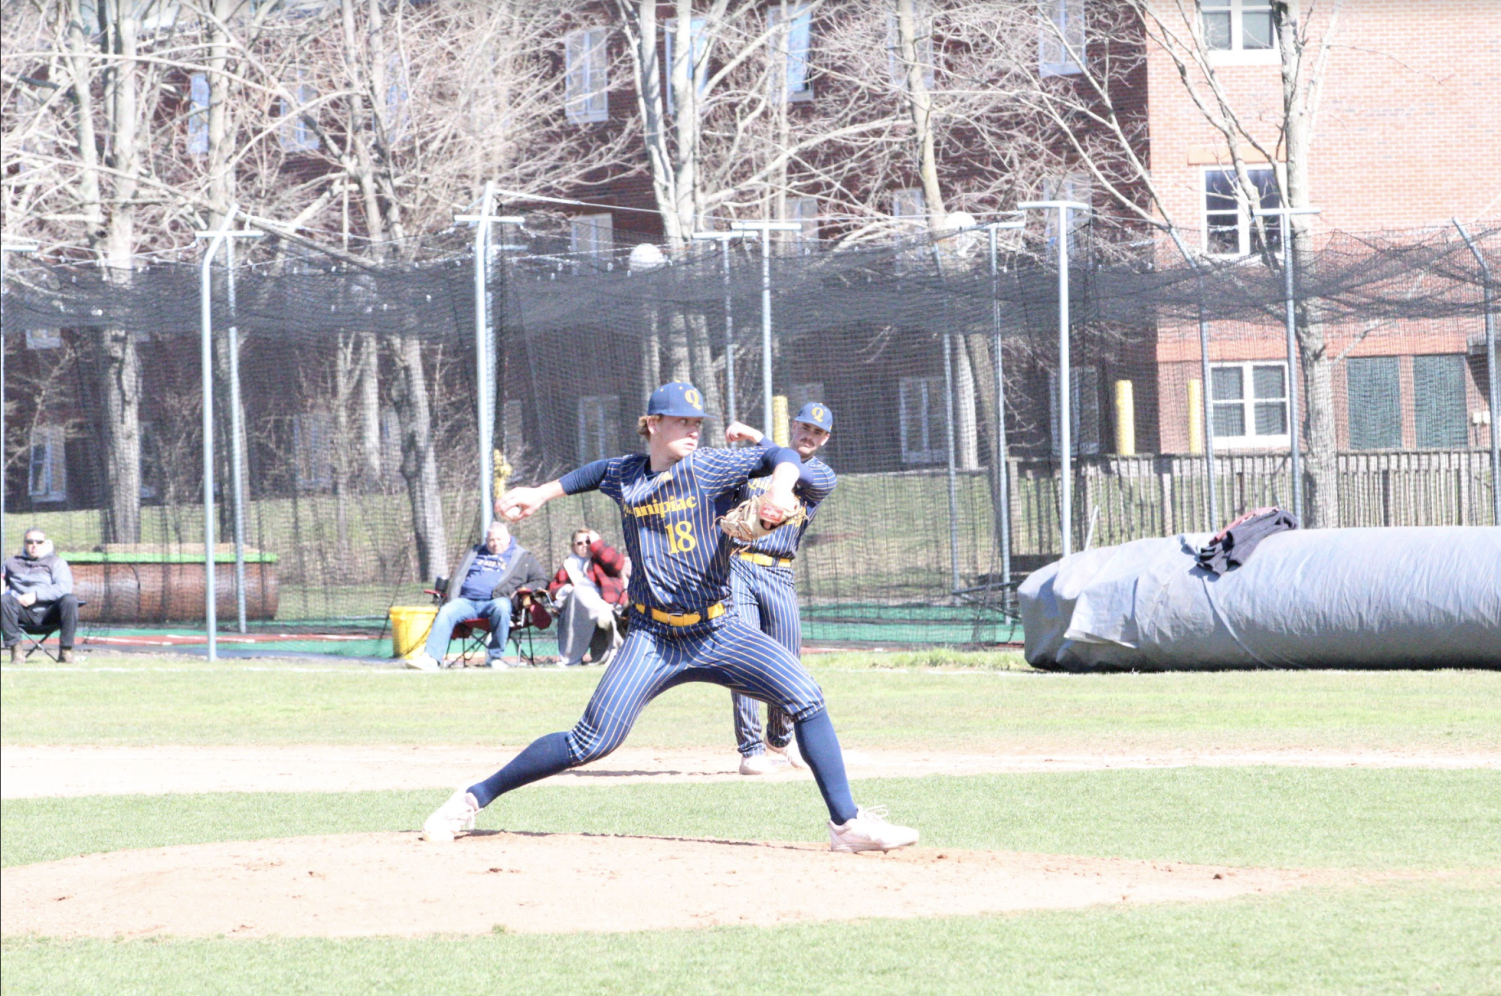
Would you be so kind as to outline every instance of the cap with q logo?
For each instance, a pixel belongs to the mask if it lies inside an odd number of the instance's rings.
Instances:
[[[691,384],[684,382],[671,382],[660,387],[651,394],[646,414],[654,416],[669,416],[693,418],[706,418],[702,394]]]
[[[803,406],[795,417],[795,421],[803,422],[831,432],[833,423],[832,412],[827,406],[819,402],[809,402]]]

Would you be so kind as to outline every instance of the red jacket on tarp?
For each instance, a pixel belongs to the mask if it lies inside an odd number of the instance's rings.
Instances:
[[[612,604],[625,604],[627,599],[626,584],[623,575],[626,561],[623,555],[600,539],[593,542],[589,548],[589,565],[585,574],[598,588],[604,600]],[[565,568],[560,568],[548,586],[549,593],[555,595],[564,586],[572,583]]]

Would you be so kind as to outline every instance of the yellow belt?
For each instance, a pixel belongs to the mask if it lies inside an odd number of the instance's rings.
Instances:
[[[671,614],[655,608],[649,610],[650,616],[656,621],[676,627],[687,627],[698,623],[705,618],[714,619],[724,614],[725,610],[723,602],[710,605],[704,613]],[[637,611],[647,615],[648,611],[646,606],[639,603],[634,603]]]
[[[773,566],[786,568],[791,567],[794,558],[777,558],[765,554],[749,552],[740,552],[736,554],[740,559],[762,566],[769,567]]]

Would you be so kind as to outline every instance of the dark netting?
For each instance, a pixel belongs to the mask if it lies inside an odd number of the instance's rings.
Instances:
[[[829,404],[838,420],[825,456],[842,482],[810,531],[796,571],[810,641],[988,643],[1020,638],[1008,615],[1010,582],[1060,554],[1061,426],[1065,406],[1072,437],[1072,548],[1209,528],[1252,506],[1291,501],[1289,392],[1298,391],[1305,514],[1322,525],[1492,523],[1494,497],[1483,270],[1457,233],[1436,231],[1379,237],[1331,236],[1299,261],[1297,306],[1303,353],[1288,377],[1281,268],[1258,259],[1187,264],[1170,247],[1100,242],[1078,232],[1070,275],[1070,389],[1061,399],[1056,255],[1044,240],[1003,241],[993,263],[982,232],[870,249],[776,242],[764,273],[758,243],[697,247],[650,268],[615,254],[571,256],[540,239],[496,259],[486,278],[496,359],[493,423],[497,485],[546,481],[587,460],[636,448],[635,419],[658,382],[690,379],[705,391],[712,443],[732,417],[784,432],[788,416],[810,399]],[[400,246],[404,258],[256,246],[234,270],[234,312],[223,267],[213,273],[216,465],[221,629],[234,627],[230,328],[239,344],[248,615],[261,629],[346,632],[349,647],[370,650],[391,604],[422,604],[421,588],[455,564],[480,527],[474,262],[452,237]],[[165,263],[123,275],[65,263],[12,260],[4,293],[6,549],[36,523],[76,557],[133,563],[95,636],[202,621],[201,580],[202,468],[199,267]],[[571,529],[585,523],[618,540],[618,517],[605,500],[587,495],[555,502],[517,533],[550,569],[559,564]],[[763,388],[762,280],[772,286],[771,405]],[[1492,268],[1501,262],[1501,232],[1483,225],[1474,242]],[[1199,342],[1201,321],[1210,344],[1207,379]],[[1213,491],[1205,452],[1215,437]]]

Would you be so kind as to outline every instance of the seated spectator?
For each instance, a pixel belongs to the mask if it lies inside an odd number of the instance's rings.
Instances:
[[[490,633],[486,648],[487,666],[503,668],[512,610],[512,599],[520,589],[536,590],[547,584],[546,574],[534,556],[515,541],[504,524],[496,520],[489,525],[484,542],[475,546],[454,574],[447,593],[447,600],[440,609],[431,629],[422,655],[406,661],[408,667],[431,672],[441,667],[455,625],[467,619],[484,618],[489,623]]]
[[[9,649],[9,662],[13,664],[23,659],[20,644],[23,625],[33,629],[58,628],[61,651],[60,658],[63,663],[74,663],[73,647],[78,620],[78,603],[73,591],[73,579],[69,565],[56,554],[52,543],[40,529],[30,529],[24,534],[23,551],[5,561],[3,568],[4,593],[0,597],[0,627],[3,631],[3,646]]]
[[[593,664],[602,664],[623,639],[616,622],[616,610],[627,605],[627,589],[630,561],[592,530],[580,529],[573,534],[569,554],[548,587],[560,609],[558,634],[560,663],[566,666],[580,666],[587,651]]]

